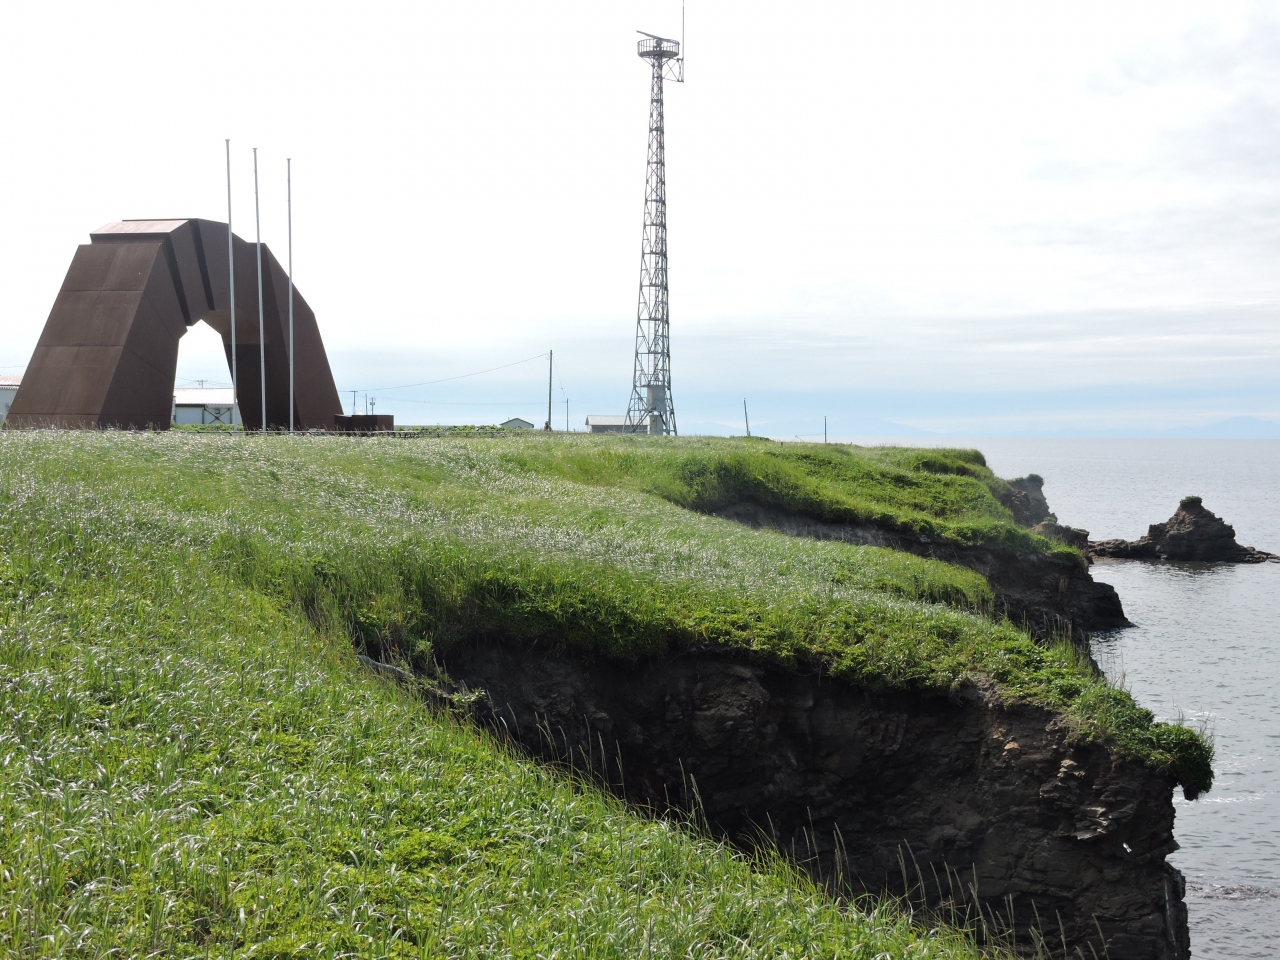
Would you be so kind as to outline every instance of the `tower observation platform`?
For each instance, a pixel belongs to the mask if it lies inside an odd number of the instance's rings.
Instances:
[[[665,60],[679,57],[680,43],[676,41],[650,35],[646,35],[644,39],[638,42],[638,55],[643,58],[654,60]]]

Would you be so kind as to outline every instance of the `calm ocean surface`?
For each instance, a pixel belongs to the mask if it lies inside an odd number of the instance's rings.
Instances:
[[[1182,848],[1170,858],[1187,878],[1193,956],[1206,959],[1280,958],[1280,563],[1244,566],[1172,565],[1113,560],[1094,565],[1094,578],[1115,585],[1134,628],[1094,637],[1094,656],[1110,677],[1121,678],[1138,700],[1164,718],[1206,725],[1216,740],[1216,781],[1211,793],[1194,803],[1177,798],[1176,837]],[[946,442],[981,449],[998,476],[1012,477],[1034,472],[1044,477],[1046,498],[1062,523],[1090,530],[1093,539],[1142,536],[1150,523],[1167,520],[1184,494],[1202,495],[1206,507],[1235,526],[1238,542],[1280,554],[1280,441],[987,439]]]

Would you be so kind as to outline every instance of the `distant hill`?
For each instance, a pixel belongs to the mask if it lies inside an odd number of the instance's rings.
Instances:
[[[1280,422],[1249,416],[1239,416],[1208,424],[1162,429],[1140,428],[1068,428],[1053,430],[1030,430],[974,434],[958,433],[952,435],[952,439],[962,437],[967,442],[984,437],[1064,438],[1176,439],[1280,439]],[[897,438],[907,441],[924,432],[918,431],[915,435],[899,434]],[[877,434],[865,434],[869,439]]]
[[[1245,416],[1231,418],[1212,424],[1194,427],[1187,427],[1161,432],[1155,435],[1178,438],[1231,439],[1280,439],[1280,422]]]

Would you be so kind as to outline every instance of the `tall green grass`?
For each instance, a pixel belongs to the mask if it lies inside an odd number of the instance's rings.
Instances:
[[[627,486],[669,467],[601,466],[614,461],[666,463],[687,447],[719,458],[713,439],[674,446],[650,438],[371,439],[237,436],[9,434],[0,445],[1,464],[13,479],[45,489],[54,484],[111,510],[126,502],[153,529],[139,538],[176,538],[198,549],[204,565],[277,602],[295,606],[326,630],[342,631],[373,650],[394,650],[425,667],[433,648],[485,630],[578,648],[589,654],[629,659],[702,644],[740,645],[784,663],[819,662],[827,671],[864,685],[943,692],[976,678],[991,677],[1007,698],[1030,700],[1058,711],[1085,737],[1114,741],[1120,752],[1174,773],[1192,796],[1212,783],[1210,744],[1191,730],[1156,722],[1126,694],[1102,682],[1066,648],[1042,648],[1012,626],[988,620],[991,590],[973,571],[884,549],[815,541],[752,530],[675,506],[668,499]],[[878,451],[887,460],[924,454]],[[726,458],[743,445],[727,439]]]
[[[0,444],[0,798],[0,955],[19,957],[813,957],[974,958],[978,953],[960,933],[914,926],[889,907],[839,905],[776,859],[750,860],[671,823],[638,818],[613,799],[514,757],[476,731],[434,714],[412,695],[364,674],[354,663],[347,633],[328,634],[297,607],[280,601],[281,583],[248,584],[208,552],[220,525],[249,538],[256,522],[264,544],[295,527],[272,513],[272,490],[288,492],[295,449],[273,444],[186,448],[183,441],[129,436],[5,437]]]
[[[353,666],[351,642],[417,660],[480,629],[570,645],[591,656],[634,657],[692,644],[736,644],[784,661],[816,661],[860,683],[934,691],[990,677],[1004,693],[1057,708],[1082,737],[1108,738],[1123,753],[1175,773],[1193,791],[1211,782],[1209,743],[1189,730],[1156,723],[1125,694],[1100,683],[1069,649],[1042,649],[1016,630],[985,617],[990,591],[973,572],[889,551],[791,538],[691,513],[627,478],[571,476],[602,457],[666,455],[661,442],[571,444],[523,438],[442,438],[411,441],[195,435],[0,433],[0,953],[18,956],[178,956],[973,957],[976,951],[961,935],[913,927],[890,909],[839,905],[775,859],[752,861],[672,824],[638,818],[598,791],[537,768]]]
[[[1005,546],[1034,553],[1052,553],[1082,564],[1084,558],[1073,548],[1038,537],[1018,526],[1001,500],[1012,492],[1007,482],[993,475],[979,451],[791,443],[745,438],[681,438],[656,445],[648,437],[549,438],[510,447],[503,461],[539,473],[549,473],[587,484],[642,490],[693,510],[711,513],[743,500],[831,523],[865,524],[969,546]]]
[[[747,528],[675,506],[667,498],[628,487],[632,479],[659,474],[634,465],[603,473],[602,461],[676,458],[682,448],[658,438],[437,438],[421,440],[53,433],[3,436],[0,464],[15,480],[37,488],[59,487],[117,513],[126,508],[149,528],[139,538],[177,538],[197,548],[205,565],[377,653],[391,651],[425,668],[434,649],[484,631],[575,648],[586,654],[629,659],[704,644],[738,645],[784,663],[820,663],[823,670],[867,686],[940,693],[990,677],[1005,698],[1032,701],[1058,712],[1081,738],[1111,741],[1121,754],[1173,774],[1191,797],[1212,785],[1212,744],[1186,727],[1158,723],[1126,693],[1098,678],[1068,647],[1041,647],[1018,629],[988,618],[991,593],[983,578],[966,569],[885,549],[815,541]],[[715,440],[703,439],[683,445],[718,457]],[[923,455],[888,449],[874,454],[885,459]],[[727,457],[743,444],[725,440]],[[599,475],[582,477],[583,463]]]

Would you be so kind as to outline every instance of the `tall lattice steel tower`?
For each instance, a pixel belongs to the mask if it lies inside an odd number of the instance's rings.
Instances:
[[[637,31],[645,37],[638,44],[638,55],[651,63],[652,74],[646,182],[633,383],[625,424],[629,431],[671,435],[677,433],[675,412],[671,394],[668,282],[663,86],[665,78],[683,83],[683,61],[680,42]]]

